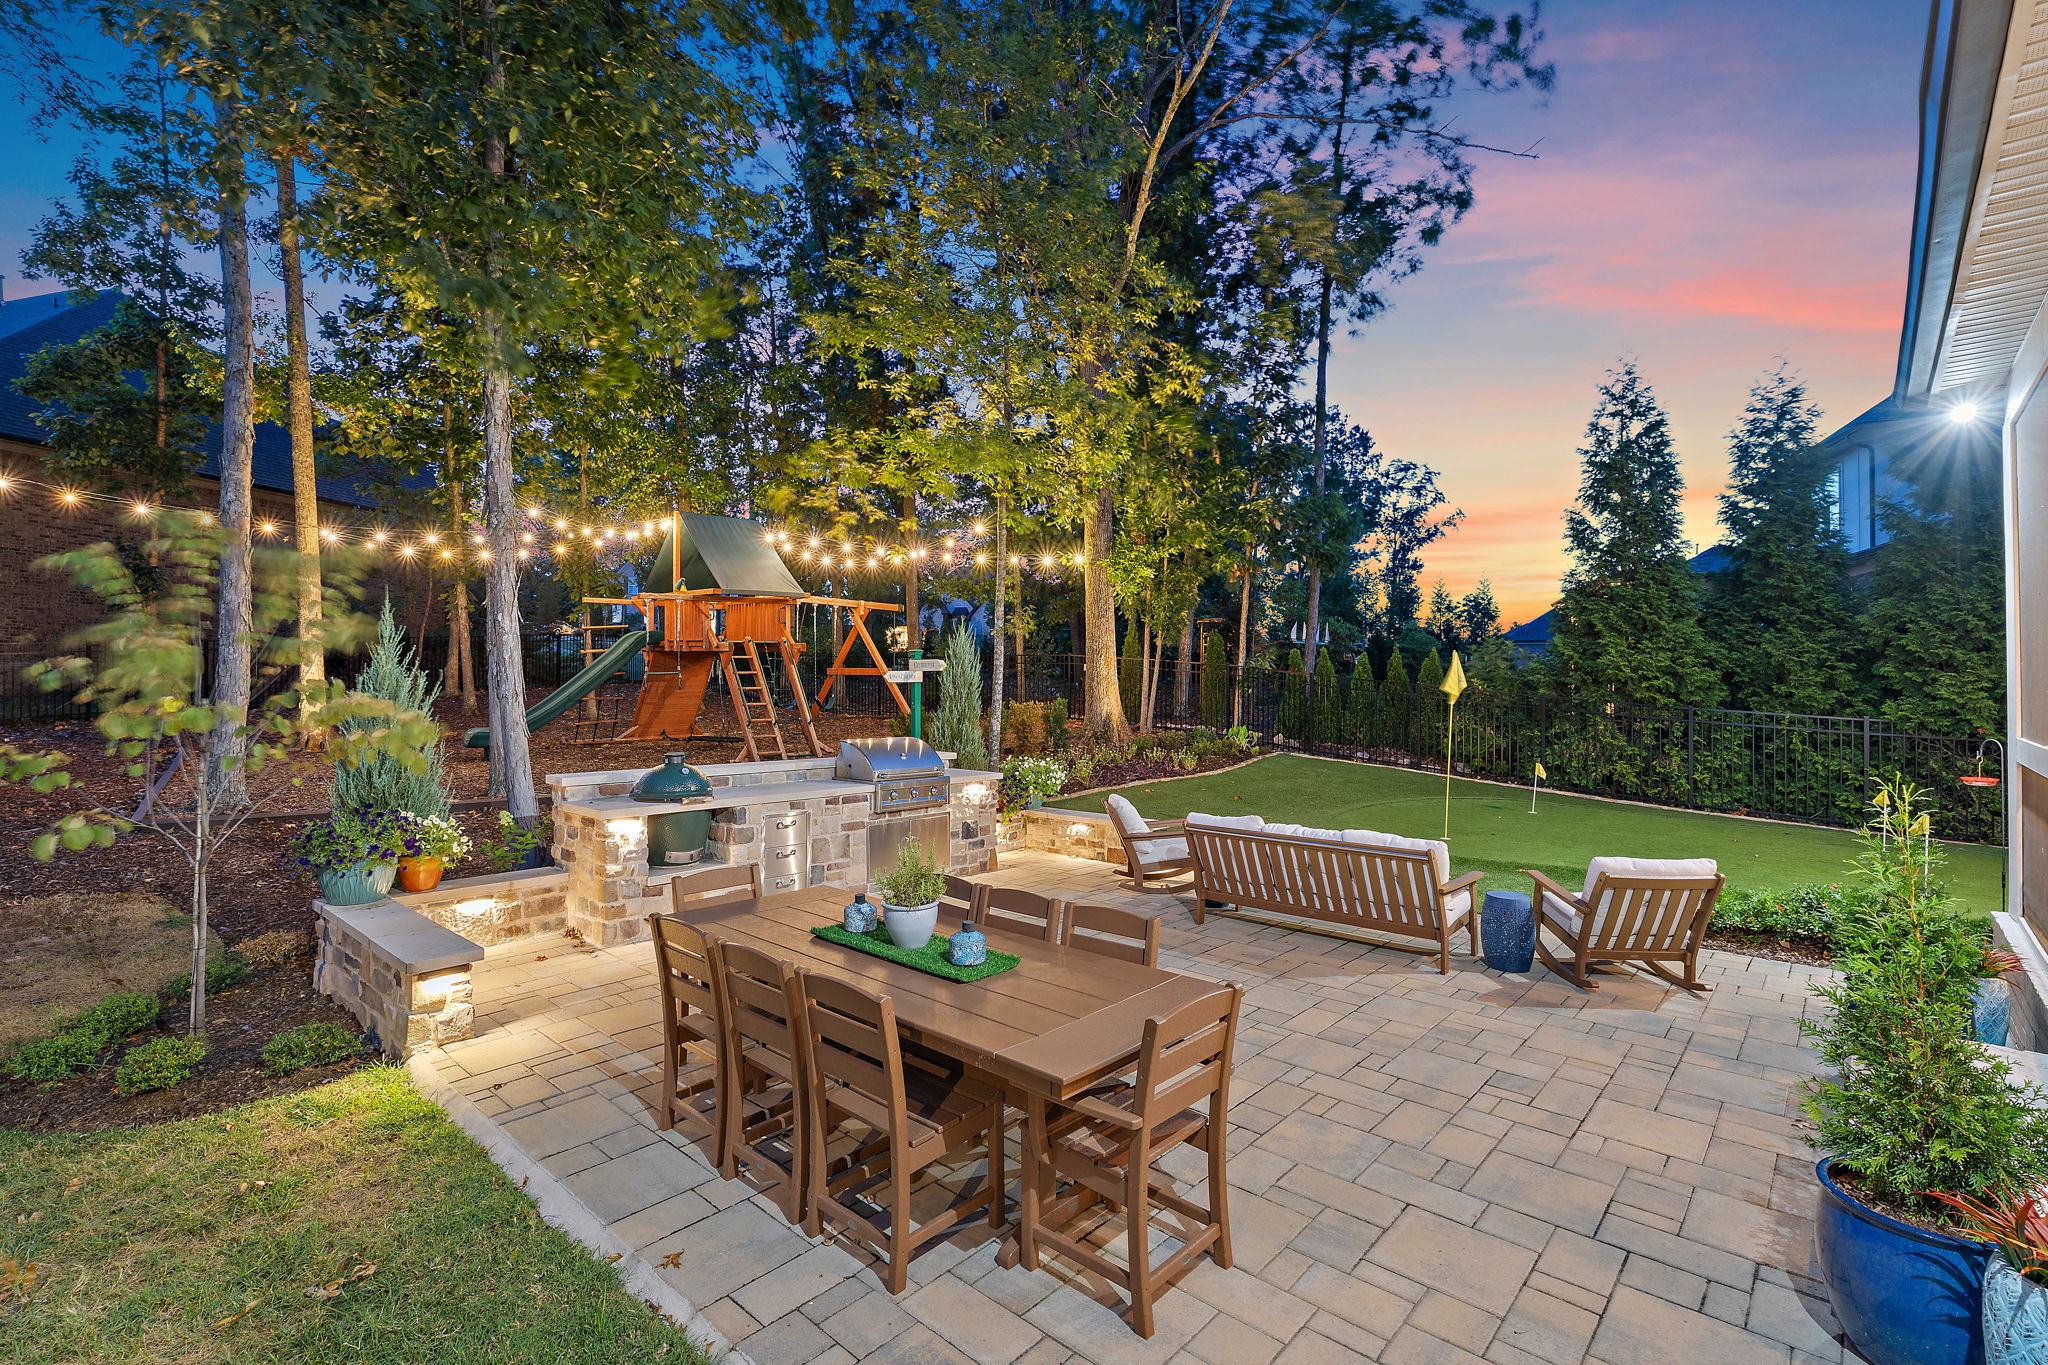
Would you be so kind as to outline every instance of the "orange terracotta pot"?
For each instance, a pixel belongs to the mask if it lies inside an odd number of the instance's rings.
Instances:
[[[399,860],[399,877],[403,889],[408,892],[423,892],[433,890],[442,879],[444,867],[443,859],[427,857],[410,857]]]

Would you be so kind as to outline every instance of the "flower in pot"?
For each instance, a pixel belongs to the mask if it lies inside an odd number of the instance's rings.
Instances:
[[[323,898],[331,905],[368,904],[388,894],[405,851],[406,815],[390,810],[342,811],[302,829],[288,845],[288,859],[317,878]]]
[[[1819,1164],[1815,1243],[1819,1268],[1837,1319],[1853,1345],[1874,1365],[1960,1365],[1982,1359],[1979,1311],[1991,1246],[1950,1233],[1956,1223],[1939,1194],[1975,1198],[2036,1186],[2048,1171],[2048,1114],[2032,1109],[2004,1065],[1971,1038],[1975,991],[1985,961],[1981,930],[1958,912],[1941,890],[1941,848],[1925,837],[1929,819],[1922,791],[1897,781],[1877,793],[1858,868],[1864,892],[1837,923],[1835,960],[1842,978],[1815,989],[1834,1008],[1807,1028],[1834,1077],[1812,1082],[1805,1099],[1817,1146],[1831,1154]]]
[[[401,841],[405,855],[399,859],[398,872],[400,883],[408,893],[433,890],[439,883],[447,863],[458,860],[470,850],[470,841],[454,819],[446,814],[426,815],[403,812]]]
[[[945,890],[945,876],[913,839],[904,839],[893,867],[875,878],[875,886],[883,904],[883,926],[898,948],[914,949],[926,946],[935,931],[939,901]]]
[[[1975,1198],[1933,1191],[1932,1196],[1952,1208],[1964,1229],[1996,1246],[1984,1283],[1981,1321],[1986,1365],[2041,1365],[2048,1360],[2048,1189],[2036,1189],[2028,1193]]]

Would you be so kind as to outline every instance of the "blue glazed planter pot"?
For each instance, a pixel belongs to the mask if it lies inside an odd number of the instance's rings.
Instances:
[[[367,904],[381,899],[388,894],[397,872],[397,864],[380,864],[336,869],[321,869],[317,875],[323,898],[330,904],[341,906]]]
[[[2009,983],[2003,977],[1989,977],[1980,981],[1976,989],[1973,1013],[1973,1034],[1978,1041],[1998,1046],[2007,1045],[2010,1030],[2011,996]]]
[[[1986,1365],[1982,1327],[1982,1288],[1993,1249],[1989,1245],[1922,1230],[1868,1208],[1830,1179],[1831,1157],[1817,1164],[1819,1186],[1815,1216],[1815,1247],[1818,1264],[1835,1316],[1852,1344],[1872,1365]]]
[[[1993,1260],[1983,1289],[1983,1326],[1986,1365],[2048,1365],[2048,1287],[2026,1280],[2002,1258]]]

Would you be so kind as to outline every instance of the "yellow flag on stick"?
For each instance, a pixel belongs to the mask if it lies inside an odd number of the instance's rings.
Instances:
[[[1440,686],[1442,692],[1448,697],[1446,745],[1444,821],[1444,838],[1448,838],[1449,829],[1453,751],[1452,743],[1455,720],[1455,706],[1467,686],[1466,677],[1457,651],[1452,651],[1448,670]]]
[[[1543,764],[1539,761],[1534,766],[1534,773],[1536,778],[1540,780],[1547,780],[1547,772]]]
[[[1534,764],[1532,783],[1532,790],[1531,803],[1529,811],[1532,815],[1536,813],[1536,797],[1540,782],[1547,779],[1547,772],[1543,764],[1539,761]]]

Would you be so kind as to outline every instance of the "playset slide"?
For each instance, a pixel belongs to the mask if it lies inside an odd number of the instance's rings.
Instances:
[[[530,733],[555,721],[625,666],[647,645],[651,633],[645,630],[626,631],[616,642],[574,676],[527,711],[525,718]],[[489,732],[486,726],[467,731],[462,742],[466,748],[489,749]]]

